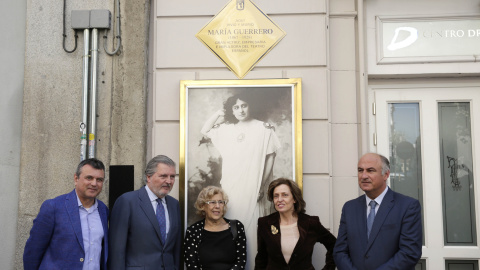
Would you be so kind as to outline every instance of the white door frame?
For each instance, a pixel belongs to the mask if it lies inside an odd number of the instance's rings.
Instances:
[[[376,137],[376,145],[371,144],[370,151],[389,156],[388,112],[388,103],[419,103],[421,141],[424,211],[425,244],[422,251],[422,259],[426,259],[427,270],[440,270],[445,269],[445,260],[452,259],[456,260],[467,259],[480,259],[480,250],[478,246],[480,244],[479,231],[480,220],[479,215],[480,181],[479,183],[480,153],[480,85],[440,85],[424,87],[426,85],[405,85],[401,87],[389,85],[369,87],[369,100],[376,105],[371,107],[369,120],[370,124],[369,131],[372,138]],[[472,139],[474,186],[474,191],[476,203],[475,212],[476,218],[477,246],[444,246],[443,222],[441,184],[441,169],[438,158],[440,155],[438,133],[438,102],[451,102],[449,101],[471,102]]]

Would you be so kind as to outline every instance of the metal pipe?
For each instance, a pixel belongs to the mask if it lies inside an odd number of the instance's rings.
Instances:
[[[116,18],[115,22],[116,28],[115,36],[118,40],[117,39],[117,44],[114,51],[110,53],[107,49],[107,36],[108,28],[105,29],[104,40],[104,49],[107,54],[111,56],[117,54],[121,46],[121,41],[120,22],[120,0],[116,0],[115,3],[115,10]]]
[[[89,29],[84,29],[84,48],[83,63],[82,86],[82,119],[79,127],[81,134],[81,139],[80,160],[82,161],[86,159],[87,153],[87,132],[88,110],[88,93],[89,75],[88,70],[89,72],[89,60],[90,38]]]
[[[91,67],[90,72],[91,87],[90,100],[90,107],[89,138],[89,145],[88,158],[95,158],[95,148],[96,140],[95,136],[96,132],[96,112],[97,78],[98,52],[98,29],[94,28],[93,27],[92,32]]]

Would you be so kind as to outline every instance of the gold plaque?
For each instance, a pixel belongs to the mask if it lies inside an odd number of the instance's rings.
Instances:
[[[286,33],[278,26],[250,0],[231,0],[221,11],[196,34],[196,37],[208,47],[237,77],[241,79],[271,50],[282,40]]]

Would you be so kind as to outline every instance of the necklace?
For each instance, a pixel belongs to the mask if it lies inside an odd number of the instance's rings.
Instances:
[[[245,138],[245,133],[241,132],[237,137],[237,142],[243,142]]]
[[[239,125],[235,125],[236,130],[238,134],[237,137],[237,142],[242,142],[244,141],[246,136],[245,131],[245,127],[242,127],[244,128],[237,126]]]

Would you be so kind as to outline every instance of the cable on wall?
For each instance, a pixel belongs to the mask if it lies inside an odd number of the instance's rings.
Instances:
[[[115,50],[113,52],[109,52],[107,48],[107,37],[108,29],[105,29],[104,40],[104,49],[107,54],[111,56],[117,54],[121,46],[121,40],[120,21],[120,0],[116,0],[116,6],[115,10],[116,18],[116,25],[115,30],[116,34],[115,38],[117,38],[118,39]]]
[[[66,0],[64,0],[63,7],[63,48],[65,52],[70,53],[74,52],[76,50],[77,46],[77,40],[78,36],[77,34],[77,30],[74,31],[75,41],[75,45],[73,49],[71,50],[67,50],[65,45],[67,36],[66,33],[65,19],[66,15],[65,16],[66,6]]]

